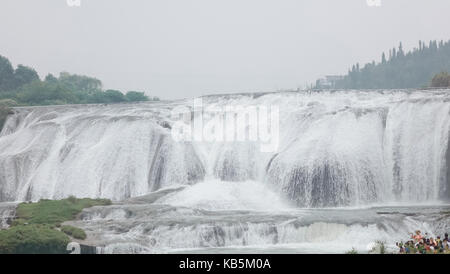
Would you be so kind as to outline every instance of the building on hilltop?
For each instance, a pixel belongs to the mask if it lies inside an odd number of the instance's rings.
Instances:
[[[325,76],[325,78],[321,78],[316,81],[316,88],[319,89],[332,89],[336,88],[336,83],[344,79],[344,76],[338,75],[327,75],[329,76]]]

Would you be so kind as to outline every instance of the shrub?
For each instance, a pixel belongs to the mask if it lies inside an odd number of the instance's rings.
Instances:
[[[123,102],[126,101],[126,98],[124,94],[117,90],[106,90],[103,94],[103,96],[106,102],[113,103]]]
[[[61,231],[68,235],[73,237],[73,238],[82,240],[86,239],[87,236],[85,232],[81,229],[76,227],[65,225],[61,227]]]
[[[67,253],[66,248],[70,241],[69,237],[62,232],[45,225],[40,225],[37,224],[33,225],[24,225],[12,227],[6,230],[0,230],[0,254],[62,254]]]
[[[353,247],[351,250],[346,252],[346,254],[358,254],[357,250]]]
[[[127,100],[131,102],[146,101],[150,100],[149,99],[144,93],[145,92],[130,91],[128,92],[127,92],[125,96],[126,96]]]
[[[0,101],[0,106],[7,107],[13,107],[18,105],[18,104],[15,100],[11,99],[3,99],[1,100]]]
[[[446,72],[442,72],[433,77],[431,84],[432,87],[450,87],[450,75]]]
[[[77,202],[77,198],[74,196],[72,195],[68,197],[67,200],[72,203],[76,203]]]

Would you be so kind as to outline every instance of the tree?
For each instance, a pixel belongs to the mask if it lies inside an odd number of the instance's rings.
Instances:
[[[38,105],[61,104],[98,103],[113,103],[131,101],[146,101],[150,100],[143,92],[131,91],[125,95],[121,92],[117,90],[111,90],[103,91],[101,81],[95,78],[81,75],[72,74],[65,72],[60,73],[59,78],[49,73],[42,82],[35,70],[27,66],[19,65],[15,70],[7,58],[0,56],[0,102],[17,102],[18,105]],[[153,100],[160,100],[156,96]]]
[[[9,91],[13,86],[13,82],[14,70],[9,60],[6,58],[0,55],[0,92],[3,91]]]
[[[22,65],[18,65],[18,66],[14,73],[14,78],[13,83],[14,81],[14,87],[12,88],[16,89],[22,86],[30,83],[34,81],[39,81],[40,79],[37,73],[34,69]]]
[[[431,87],[450,87],[450,75],[446,72],[441,72],[433,77],[431,84]]]
[[[37,81],[31,83],[24,86],[18,91],[16,96],[20,102],[31,105],[46,105],[57,104],[78,103],[77,98],[73,92],[57,83],[52,83]]]
[[[385,64],[387,62],[385,53],[383,51],[382,56],[382,64]]]
[[[389,60],[385,60],[386,55],[382,56],[381,64],[368,63],[360,69],[357,64],[352,66],[352,68],[344,78],[336,83],[336,88],[356,89],[354,88],[373,89],[396,88],[417,88],[429,86],[431,81],[434,86],[440,86],[445,85],[445,77],[436,75],[443,71],[450,71],[450,41],[444,42],[431,41],[428,47],[426,42],[419,41],[419,50],[415,49],[405,53],[401,42],[398,49],[394,48],[389,51],[390,56]],[[432,80],[435,75],[436,77],[434,84]]]
[[[149,99],[144,93],[145,92],[130,91],[126,93],[126,99],[131,102],[146,101],[150,100]]]
[[[403,57],[404,56],[403,45],[402,47],[402,42],[400,42],[398,51],[398,55],[399,57]]]
[[[64,86],[69,89],[73,91],[77,91],[89,93],[93,93],[95,91],[101,90],[102,88],[102,82],[99,80],[95,78],[81,75],[71,74],[70,74],[66,72],[61,72],[59,78],[59,82]]]
[[[51,83],[56,83],[58,82],[58,78],[56,78],[53,74],[49,73],[45,78],[45,81]]]
[[[126,99],[123,93],[117,90],[108,90],[104,92],[104,97],[106,100],[106,102],[116,103],[117,102],[122,102],[126,101]]]

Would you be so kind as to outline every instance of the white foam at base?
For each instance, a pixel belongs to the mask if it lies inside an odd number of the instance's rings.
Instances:
[[[233,182],[226,182],[215,179],[210,179],[185,188],[179,192],[171,194],[157,201],[158,203],[167,204],[174,206],[179,206],[203,209],[208,210],[246,210],[269,211],[279,211],[292,209],[289,203],[283,199],[281,195],[262,182],[253,181]]]

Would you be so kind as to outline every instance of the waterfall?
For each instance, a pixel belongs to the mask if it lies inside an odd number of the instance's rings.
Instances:
[[[15,203],[0,203],[0,230],[8,228],[10,223],[13,219],[15,215],[15,212],[17,204]]]
[[[79,197],[99,197],[120,200],[144,195],[157,190],[181,185],[190,187],[200,184],[193,193],[202,193],[199,187],[211,188],[205,182],[237,184],[252,181],[260,184],[299,207],[325,207],[360,206],[372,204],[434,202],[450,198],[449,148],[450,112],[450,90],[423,91],[419,90],[400,91],[287,92],[264,94],[247,94],[203,97],[205,106],[278,106],[280,110],[279,145],[276,151],[262,153],[257,142],[243,141],[227,142],[177,141],[172,138],[171,127],[176,122],[171,115],[173,108],[181,106],[190,107],[190,100],[168,102],[132,104],[33,107],[15,108],[13,115],[9,116],[0,134],[0,202],[10,201],[37,200],[41,198],[59,199],[72,195]],[[180,195],[192,202],[186,195]]]

